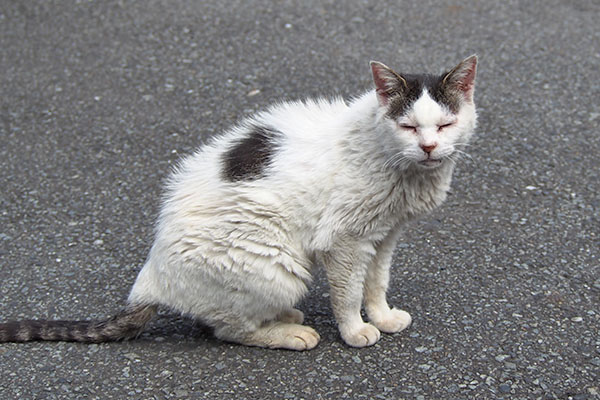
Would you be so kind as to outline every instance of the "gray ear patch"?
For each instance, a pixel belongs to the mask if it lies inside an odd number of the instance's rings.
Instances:
[[[231,148],[223,154],[223,178],[231,182],[242,181],[252,181],[264,177],[266,169],[269,165],[277,149],[282,133],[276,129],[265,126],[257,125],[252,125],[249,130],[247,136],[235,142]]]
[[[407,85],[403,90],[398,90],[396,95],[390,98],[390,103],[389,110],[387,114],[391,119],[396,119],[404,115],[421,95],[425,88],[433,100],[449,109],[452,113],[457,113],[459,109],[461,99],[457,93],[449,90],[444,83],[443,79],[446,74],[440,76],[427,74],[412,74],[410,75],[402,75]]]

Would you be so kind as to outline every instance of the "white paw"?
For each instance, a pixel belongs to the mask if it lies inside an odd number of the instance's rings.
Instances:
[[[363,347],[370,346],[376,343],[380,338],[380,331],[374,326],[368,323],[360,323],[362,324],[352,327],[340,328],[340,332],[343,339],[347,344],[353,347]]]
[[[312,328],[304,325],[290,324],[276,345],[271,347],[282,348],[300,351],[313,349],[320,342],[320,335]]]
[[[384,313],[380,313],[377,317],[372,320],[372,322],[377,328],[383,332],[388,333],[394,333],[399,332],[407,328],[412,323],[412,318],[408,312],[394,308]]]

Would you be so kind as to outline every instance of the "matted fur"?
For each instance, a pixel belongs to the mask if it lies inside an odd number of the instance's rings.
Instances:
[[[312,328],[302,325],[303,313],[293,308],[307,292],[315,263],[324,265],[329,282],[333,309],[343,340],[351,346],[369,346],[378,340],[381,332],[398,332],[412,322],[408,312],[390,308],[386,300],[391,259],[402,224],[441,205],[449,189],[454,166],[475,128],[476,116],[472,93],[477,58],[471,57],[440,77],[398,74],[381,63],[371,63],[376,88],[347,103],[340,99],[281,103],[242,122],[181,161],[169,180],[157,224],[155,241],[131,291],[128,303],[146,307],[162,305],[200,320],[213,327],[218,338],[250,345],[301,350],[315,347],[320,337]],[[30,335],[31,340],[78,340],[93,328],[73,323],[73,329],[81,334],[56,336]],[[0,341],[19,340],[6,333],[15,327],[0,324]],[[364,323],[360,313],[363,302],[371,323]]]

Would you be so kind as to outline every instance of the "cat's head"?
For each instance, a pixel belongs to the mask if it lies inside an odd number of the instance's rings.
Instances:
[[[450,71],[439,75],[415,75],[398,73],[381,63],[372,61],[371,65],[382,121],[391,132],[398,150],[387,164],[396,167],[415,165],[425,168],[435,168],[445,163],[454,161],[462,152],[472,134],[476,124],[476,113],[473,99],[477,57],[473,55],[465,59]]]

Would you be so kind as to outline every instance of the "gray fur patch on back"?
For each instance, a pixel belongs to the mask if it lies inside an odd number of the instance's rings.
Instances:
[[[265,170],[269,166],[273,156],[278,146],[278,140],[281,136],[281,132],[266,126],[252,125],[246,137],[234,143],[233,147],[223,154],[223,177],[227,180],[232,182],[239,181],[250,181],[258,179],[265,176]]]

